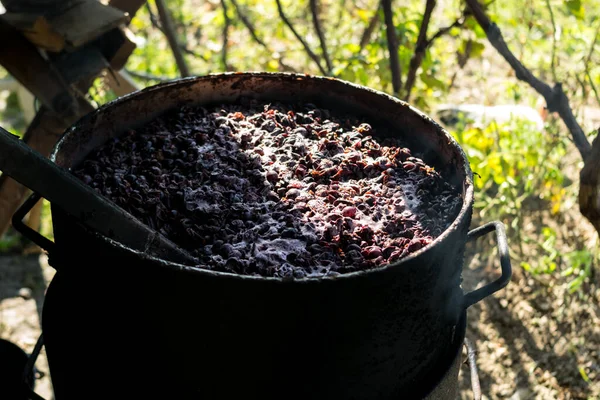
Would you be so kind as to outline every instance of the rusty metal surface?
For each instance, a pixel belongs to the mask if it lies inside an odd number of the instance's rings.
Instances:
[[[324,398],[385,399],[416,393],[455,339],[456,326],[463,311],[463,295],[460,285],[463,256],[472,209],[473,191],[471,172],[464,153],[449,134],[427,116],[399,100],[373,90],[334,79],[291,74],[233,73],[168,82],[121,98],[84,117],[63,136],[52,157],[58,164],[67,168],[80,162],[90,151],[112,137],[124,133],[177,106],[233,102],[243,95],[266,101],[307,102],[331,109],[357,113],[379,125],[384,125],[423,151],[425,162],[451,170],[449,180],[462,190],[463,202],[460,213],[451,226],[431,244],[399,262],[375,269],[337,276],[286,281],[279,278],[237,275],[168,263],[134,251],[103,237],[88,234],[53,207],[56,249],[49,259],[58,269],[59,282],[52,283],[43,321],[49,360],[55,387],[68,393],[82,372],[75,368],[79,347],[93,335],[97,340],[97,366],[113,366],[110,374],[100,369],[93,374],[100,381],[130,383],[131,375],[119,375],[112,364],[115,354],[127,354],[143,363],[163,389],[189,391],[210,398],[276,398],[286,388],[296,388],[287,398]],[[138,342],[138,350],[124,345],[123,337],[114,335],[114,325]],[[86,304],[90,317],[71,320],[78,307],[71,299]],[[140,349],[154,348],[151,358]],[[76,268],[84,258],[88,268]],[[299,378],[311,370],[310,379]],[[68,385],[60,378],[68,375]],[[81,280],[88,283],[82,290]]]

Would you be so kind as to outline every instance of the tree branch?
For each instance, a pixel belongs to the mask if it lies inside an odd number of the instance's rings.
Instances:
[[[328,72],[328,75],[330,75],[333,68],[328,51],[327,52],[326,40],[321,26],[321,22],[319,16],[318,4],[317,0],[310,0],[310,6],[314,27],[319,39],[322,51],[322,55],[325,60]]]
[[[359,45],[361,50],[370,42],[371,37],[375,31],[380,21],[379,11],[382,5],[382,1],[380,1],[374,14],[370,20],[368,25],[361,37]]]
[[[583,168],[580,173],[580,180],[579,203],[581,212],[593,225],[600,235],[600,129],[598,136],[594,139],[590,155],[586,161]]]
[[[600,33],[600,23],[595,32],[594,39],[591,45],[587,56],[585,60],[585,70],[586,76],[594,93],[597,102],[600,104],[600,97],[595,85],[592,79],[591,74],[589,69],[589,65],[591,61],[592,56],[594,53],[595,46],[597,42],[598,37]]]
[[[552,43],[551,64],[551,70],[554,81],[557,81],[556,71],[555,67],[556,67],[556,40],[557,30],[553,11],[550,2],[550,0],[546,0],[546,5],[550,14],[552,27],[553,27],[553,39]]]
[[[168,41],[181,76],[184,77],[190,76],[190,73],[184,57],[181,51],[173,24],[167,8],[163,0],[155,0],[162,28],[163,31]]]
[[[405,94],[404,98],[407,103],[410,99],[410,95],[416,80],[416,73],[422,62],[428,43],[427,36],[427,32],[431,17],[431,15],[436,5],[436,0],[427,0],[418,37],[413,55],[411,58],[404,89]]]
[[[466,0],[466,2],[473,13],[474,17],[485,32],[489,41],[510,65],[515,72],[517,78],[527,83],[541,95],[545,98],[549,112],[557,112],[567,127],[573,138],[574,143],[581,155],[584,161],[585,161],[591,152],[591,146],[584,132],[577,122],[570,107],[568,98],[564,92],[560,83],[556,83],[553,88],[533,75],[514,55],[510,50],[507,45],[498,26],[490,21],[478,0]]]
[[[390,66],[391,70],[394,95],[398,96],[402,87],[401,70],[398,51],[399,49],[399,45],[393,20],[392,0],[382,0],[382,3],[386,28],[386,33],[388,45],[388,49],[390,58]]]
[[[250,20],[242,11],[236,0],[231,0],[232,3],[240,19],[249,32],[254,41],[269,52],[270,50],[264,41],[257,36],[256,30],[254,26]]]
[[[432,37],[427,40],[426,44],[426,48],[432,45],[437,39],[446,34],[452,29],[456,27],[460,27],[463,26],[466,20],[466,16],[468,13],[466,9],[462,16],[458,18],[450,25],[439,29]]]
[[[150,21],[152,26],[160,31],[164,34],[165,32],[154,14],[154,13],[149,4],[150,3],[146,3],[146,7],[149,14]],[[193,56],[197,58],[201,59],[206,62],[210,62],[205,56],[198,53],[190,49],[185,45],[179,42],[179,47],[183,53]]]
[[[318,56],[311,50],[309,46],[304,40],[298,33],[291,22],[286,16],[282,6],[280,0],[275,0],[277,5],[279,15],[288,28],[290,29],[296,38],[300,41],[309,57],[316,63],[320,71],[324,75],[328,75],[326,70],[322,66]]]
[[[152,80],[160,82],[165,82],[170,80],[172,79],[166,76],[157,76],[143,73],[135,71],[129,69],[125,69],[126,72],[133,77],[143,80]]]
[[[227,5],[225,0],[221,0],[222,9],[224,20],[224,24],[222,36],[223,40],[221,52],[221,59],[224,71],[228,71],[230,70],[229,66],[227,62],[228,40],[228,33],[231,22],[227,13]]]

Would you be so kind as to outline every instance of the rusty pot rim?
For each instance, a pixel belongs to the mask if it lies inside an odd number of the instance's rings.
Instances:
[[[71,135],[75,135],[84,125],[93,125],[94,120],[106,111],[118,106],[122,103],[150,94],[155,91],[163,91],[173,87],[186,86],[202,80],[223,80],[239,78],[246,79],[255,77],[265,79],[333,81],[351,88],[359,92],[370,92],[394,103],[405,112],[412,112],[434,127],[437,133],[444,137],[448,146],[452,147],[461,160],[461,167],[465,173],[465,179],[463,183],[464,192],[460,211],[451,224],[436,238],[426,246],[398,261],[381,267],[330,276],[294,278],[269,277],[257,275],[244,275],[212,270],[195,266],[190,266],[161,259],[131,248],[103,235],[93,232],[94,236],[110,245],[131,253],[145,260],[173,270],[224,278],[275,283],[288,282],[300,283],[347,280],[386,272],[401,267],[406,263],[431,252],[440,243],[447,239],[471,213],[474,199],[473,177],[469,162],[463,150],[456,140],[443,127],[422,111],[398,98],[392,96],[384,92],[336,78],[314,75],[283,72],[258,72],[233,72],[215,73],[199,76],[175,79],[145,88],[120,97],[105,104],[84,116],[67,129],[56,144],[50,156],[51,160],[55,162],[63,142]]]

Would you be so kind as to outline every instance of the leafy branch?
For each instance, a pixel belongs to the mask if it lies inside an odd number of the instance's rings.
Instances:
[[[224,70],[229,72],[230,68],[227,62],[228,38],[229,28],[231,24],[230,17],[229,19],[227,5],[225,0],[221,0],[222,11],[224,19],[224,23],[222,35],[221,61]]]
[[[310,0],[310,6],[314,27],[319,39],[322,51],[322,55],[325,60],[328,72],[328,75],[330,75],[333,68],[329,54],[327,49],[325,37],[323,31],[319,17],[318,6],[317,0]]]
[[[166,36],[166,32],[154,13],[149,3],[146,3],[146,7],[148,12],[150,21],[153,27],[161,32]],[[178,42],[179,48],[183,53],[190,55],[205,62],[209,62],[210,61],[207,57],[188,48],[184,43]]]
[[[408,102],[410,99],[411,92],[416,81],[416,74],[422,62],[428,48],[438,39],[449,32],[453,28],[463,26],[467,12],[464,13],[450,25],[439,29],[431,38],[427,39],[427,32],[433,10],[434,10],[436,4],[436,0],[428,0],[426,4],[420,29],[414,52],[410,62],[404,89],[404,100]]]
[[[164,0],[154,0],[158,11],[162,29],[168,41],[181,76],[184,77],[190,76],[190,72],[181,50],[181,47],[178,41],[171,17],[168,9],[165,4]]]
[[[596,101],[600,104],[600,96],[598,91],[592,79],[589,67],[595,48],[598,38],[600,34],[600,23],[595,32],[594,38],[590,47],[590,49],[585,60],[585,71],[586,77],[589,82],[593,92],[595,96]]]
[[[553,27],[553,39],[552,44],[551,65],[551,69],[552,75],[554,80],[557,81],[556,70],[556,51],[557,33],[557,29],[554,14],[550,2],[550,0],[546,0],[546,5],[550,14],[552,27]]]
[[[324,75],[328,75],[327,71],[321,64],[319,57],[313,52],[308,44],[299,34],[291,22],[287,17],[284,11],[280,0],[275,0],[276,2],[279,15],[282,20],[302,45],[308,55],[317,65],[320,71]]]
[[[390,66],[392,77],[392,83],[394,95],[399,96],[402,87],[401,70],[399,59],[399,44],[393,20],[392,0],[382,0],[382,4],[384,15],[384,19],[386,27],[386,33],[388,48],[390,59]]]
[[[359,44],[361,51],[370,41],[372,36],[380,22],[380,16],[379,11],[382,6],[382,0],[378,4],[377,8],[374,13],[370,20],[368,25],[361,36]]]
[[[256,29],[250,19],[248,18],[240,7],[236,0],[231,0],[236,12],[244,26],[246,27],[250,34],[252,38],[255,42],[266,50],[271,51],[267,45],[258,35]]]
[[[492,45],[503,57],[507,61],[514,71],[518,79],[527,83],[537,92],[545,98],[549,112],[557,112],[567,127],[573,139],[574,143],[584,160],[586,160],[591,151],[591,145],[582,129],[575,119],[574,115],[569,103],[569,100],[562,88],[562,84],[558,82],[552,87],[538,78],[518,60],[510,50],[505,42],[499,27],[489,19],[478,0],[465,0],[471,10],[476,20],[486,34],[489,41]]]
[[[431,15],[436,5],[436,0],[427,0],[426,3],[424,12],[414,53],[410,61],[409,69],[404,89],[405,97],[405,101],[410,101],[410,93],[415,83],[416,77],[416,73],[422,62],[427,46],[427,32],[431,17]]]
[[[579,204],[581,213],[592,223],[600,236],[600,140],[598,135],[592,145],[588,140],[583,130],[576,120],[570,107],[569,100],[560,83],[556,82],[553,88],[536,77],[516,58],[507,45],[498,26],[491,22],[478,0],[465,0],[478,23],[486,33],[488,39],[492,45],[510,65],[515,72],[517,78],[527,83],[545,98],[549,112],[557,112],[567,127],[584,162],[584,166],[580,173],[580,181]]]

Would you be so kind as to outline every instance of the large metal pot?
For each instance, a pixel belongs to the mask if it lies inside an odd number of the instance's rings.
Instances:
[[[285,281],[278,278],[243,276],[189,267],[152,258],[85,230],[63,210],[52,208],[55,242],[49,250],[51,263],[59,270],[49,289],[44,309],[43,329],[52,377],[58,399],[80,396],[76,382],[86,381],[87,373],[110,386],[138,387],[131,377],[151,377],[155,390],[208,399],[244,398],[249,399],[387,399],[408,398],[421,392],[424,382],[450,349],[460,315],[470,305],[506,285],[511,274],[502,224],[490,224],[468,234],[473,202],[472,174],[464,153],[451,136],[427,116],[399,100],[377,91],[334,79],[291,74],[233,73],[186,79],[165,83],[121,98],[80,119],[60,140],[51,159],[66,168],[78,164],[93,148],[175,107],[187,104],[204,105],[237,101],[240,96],[250,96],[264,101],[309,102],[325,108],[360,114],[375,123],[387,126],[423,152],[425,161],[450,172],[448,179],[462,192],[462,209],[452,225],[432,243],[399,262],[377,269],[338,276]],[[503,270],[502,279],[465,296],[460,288],[464,249],[468,239],[496,229],[498,233]],[[98,369],[82,371],[78,362],[82,349],[88,347]]]

